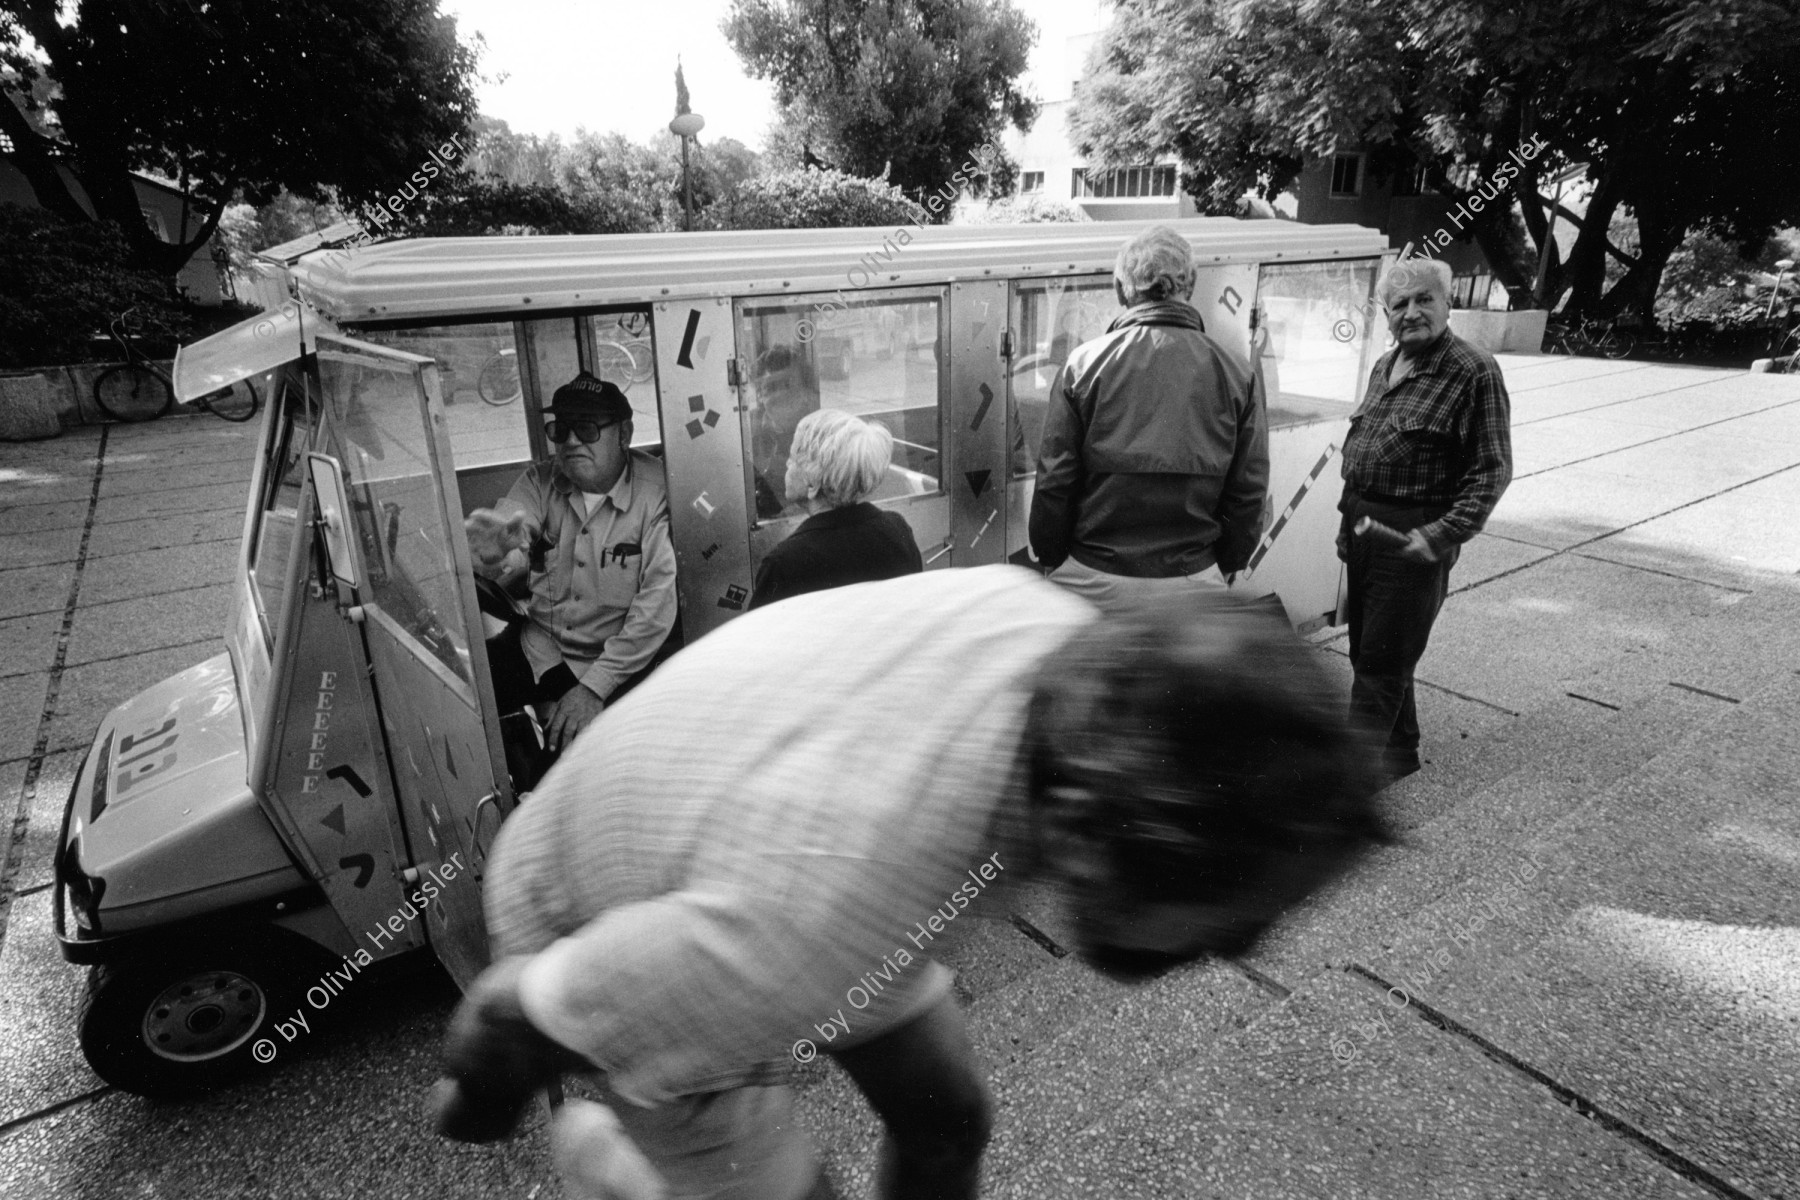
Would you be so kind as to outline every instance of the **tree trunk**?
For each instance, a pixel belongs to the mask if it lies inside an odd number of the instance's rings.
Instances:
[[[1566,310],[1571,317],[1586,314],[1599,303],[1604,288],[1606,251],[1611,220],[1619,202],[1613,172],[1603,171],[1587,207],[1576,242],[1571,252],[1564,282],[1570,285],[1571,291]]]

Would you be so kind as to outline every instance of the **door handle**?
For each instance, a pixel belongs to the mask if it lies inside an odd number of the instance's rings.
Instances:
[[[954,542],[953,536],[947,536],[944,541],[923,559],[925,565],[930,565],[952,550]]]

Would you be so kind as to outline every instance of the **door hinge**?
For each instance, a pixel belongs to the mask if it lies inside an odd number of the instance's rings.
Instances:
[[[739,388],[743,387],[743,382],[738,358],[734,357],[726,360],[728,385],[734,388]]]
[[[1003,359],[1010,362],[1013,357],[1014,349],[1013,336],[1011,330],[1006,330],[1001,333],[1000,354]]]

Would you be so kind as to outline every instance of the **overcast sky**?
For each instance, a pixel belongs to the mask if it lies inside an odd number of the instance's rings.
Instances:
[[[694,110],[707,120],[702,138],[733,137],[758,150],[774,114],[773,90],[770,84],[746,78],[739,60],[718,29],[729,7],[728,0],[442,0],[442,10],[457,17],[462,34],[482,33],[488,46],[480,71],[489,80],[477,89],[482,112],[506,121],[515,132],[571,136],[579,125],[598,132],[616,131],[643,142],[674,116],[674,70],[680,54]],[[1039,72],[1063,73],[1066,37],[1096,25],[1097,0],[1014,0],[1043,31],[1028,79],[1040,96],[1051,94],[1052,82],[1038,79]]]

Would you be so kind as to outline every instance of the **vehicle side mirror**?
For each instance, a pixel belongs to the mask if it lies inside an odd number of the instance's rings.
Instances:
[[[334,458],[317,453],[308,453],[308,465],[312,481],[318,524],[326,543],[331,572],[337,581],[351,588],[357,587],[356,567],[349,540],[348,510],[340,466]]]

